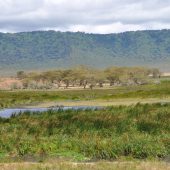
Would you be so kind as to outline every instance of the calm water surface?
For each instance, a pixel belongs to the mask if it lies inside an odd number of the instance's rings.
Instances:
[[[83,109],[98,109],[102,107],[92,106],[74,106],[72,107],[63,107],[47,108],[12,108],[0,110],[0,117],[5,118],[9,118],[12,114],[16,114],[23,113],[27,111],[36,112],[42,112],[50,110],[58,110],[59,108],[65,110],[74,109],[72,110]]]

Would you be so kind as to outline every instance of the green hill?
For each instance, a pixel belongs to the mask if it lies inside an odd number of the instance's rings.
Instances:
[[[122,66],[131,66],[135,65],[157,67],[165,71],[170,71],[170,30],[162,30],[158,31],[146,31],[128,32],[116,34],[87,34],[79,32],[75,33],[69,32],[41,31],[17,33],[14,34],[10,33],[0,33],[0,73],[11,73],[18,70],[43,70],[67,67],[69,67],[82,64],[96,67],[103,68],[107,66],[115,65]]]

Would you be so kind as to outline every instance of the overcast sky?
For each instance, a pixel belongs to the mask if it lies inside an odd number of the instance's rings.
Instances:
[[[0,32],[19,32],[23,31],[46,30],[73,31],[78,31],[94,33],[114,33],[133,30],[158,29],[170,29],[170,0],[0,0]]]

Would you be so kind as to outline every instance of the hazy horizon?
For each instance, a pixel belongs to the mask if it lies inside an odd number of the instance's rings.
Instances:
[[[55,30],[39,30],[25,31],[10,32],[4,32],[0,31],[0,33],[9,34],[25,33],[38,32],[51,32],[49,31],[54,32],[69,33],[77,33],[92,34],[98,34],[105,35],[114,34],[118,34],[130,32],[135,32],[150,31],[164,31],[162,30],[170,31],[170,29],[150,29],[146,30],[148,29],[144,29],[142,30],[134,30],[126,31],[118,32],[104,33],[96,33],[90,32],[76,31],[69,31]]]

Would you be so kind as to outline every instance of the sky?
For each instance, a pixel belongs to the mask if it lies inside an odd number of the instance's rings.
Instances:
[[[170,29],[170,0],[0,0],[0,32],[20,32],[42,30],[70,31],[76,32],[78,31],[90,33],[98,33],[102,34],[113,33],[117,33],[126,31],[145,30]]]

